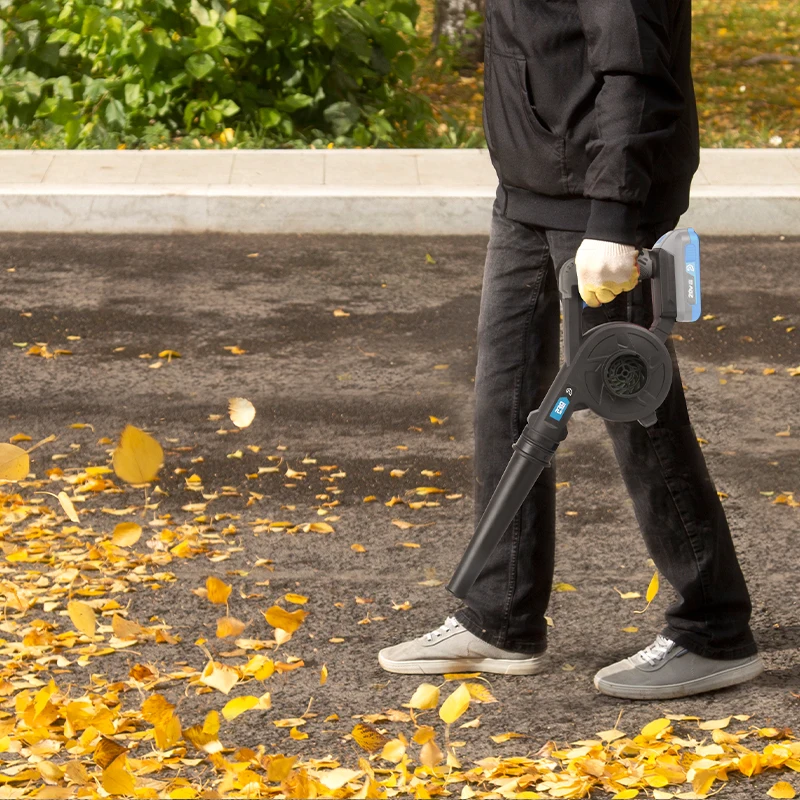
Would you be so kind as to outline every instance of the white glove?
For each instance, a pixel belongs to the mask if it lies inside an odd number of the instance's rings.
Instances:
[[[580,297],[591,307],[598,307],[603,303],[611,302],[619,293],[635,288],[639,278],[639,270],[637,262],[638,250],[632,246],[600,240],[584,239],[576,253],[575,260]]]

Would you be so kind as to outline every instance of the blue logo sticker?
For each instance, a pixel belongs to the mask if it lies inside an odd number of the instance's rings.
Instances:
[[[551,412],[549,416],[554,419],[560,421],[570,402],[569,398],[565,396],[561,396],[558,400]]]

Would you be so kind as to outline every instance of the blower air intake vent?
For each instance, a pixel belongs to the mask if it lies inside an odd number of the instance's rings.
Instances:
[[[610,392],[619,397],[632,397],[643,389],[647,381],[647,364],[639,354],[626,352],[617,354],[608,359],[604,367],[604,383]]]

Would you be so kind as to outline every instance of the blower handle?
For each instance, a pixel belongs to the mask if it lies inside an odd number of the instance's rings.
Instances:
[[[699,314],[699,241],[695,232],[691,228],[674,230],[661,237],[653,248],[641,250],[637,259],[640,281],[651,280],[654,317],[649,330],[663,342],[668,338],[677,319],[696,319]],[[562,300],[562,309],[564,322],[565,364],[570,365],[583,340],[581,320],[584,304],[578,290],[577,270],[574,259],[570,259],[561,266],[558,277],[558,285]],[[681,263],[693,252],[697,253],[696,259],[698,270],[697,289],[693,317],[679,317],[676,299],[676,255],[680,256]],[[696,248],[691,251],[683,246],[685,241]]]

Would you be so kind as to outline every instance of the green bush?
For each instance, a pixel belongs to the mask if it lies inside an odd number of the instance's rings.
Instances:
[[[415,28],[419,7],[416,0],[119,0],[0,0],[0,123],[10,130],[43,122],[56,127],[67,146],[91,146],[110,137],[143,145],[178,135],[218,134],[228,128],[257,134],[273,146],[305,146],[314,142],[334,142],[342,146],[425,146],[433,119],[428,102],[408,91],[420,42]]]

